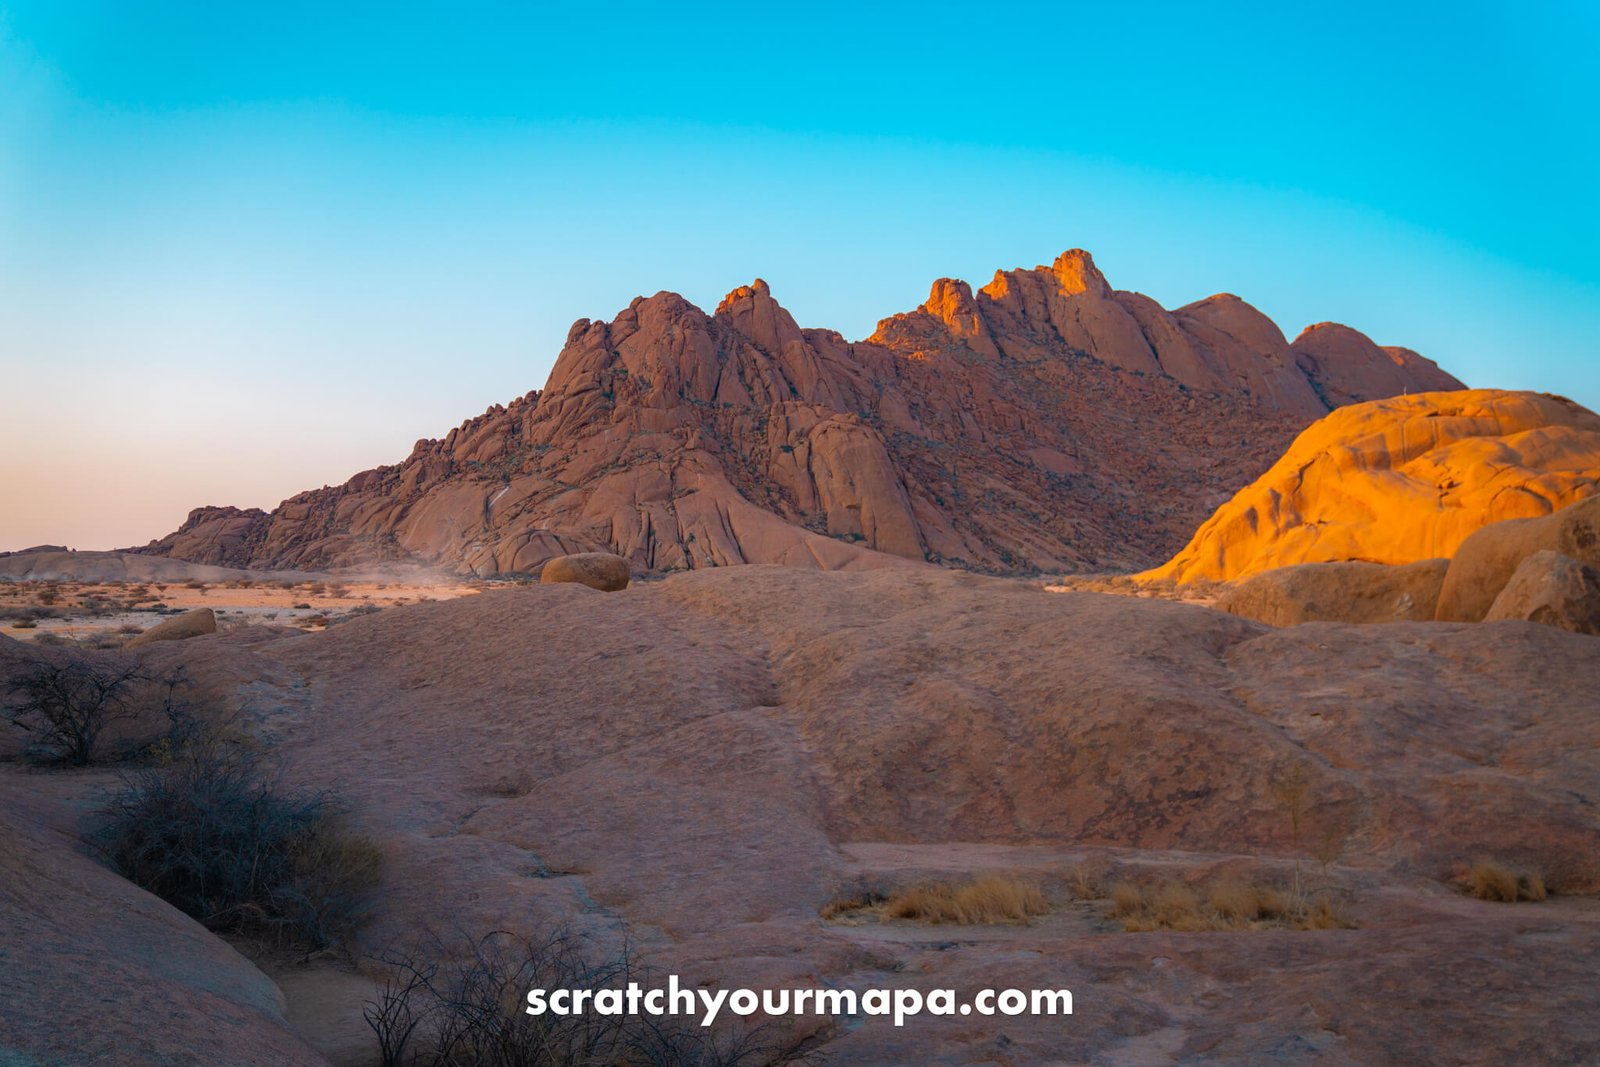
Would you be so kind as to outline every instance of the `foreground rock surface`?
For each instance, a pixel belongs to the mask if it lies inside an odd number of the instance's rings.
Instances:
[[[1273,569],[1253,576],[1224,591],[1215,601],[1216,609],[1275,626],[1290,626],[1319,621],[1366,623],[1433,620],[1449,560],[1437,559],[1402,565],[1388,565],[1359,562],[1311,563]]]
[[[228,679],[296,783],[344,790],[358,826],[381,840],[388,860],[367,945],[406,943],[424,928],[537,933],[562,923],[608,938],[625,929],[652,965],[722,988],[1071,988],[1072,1018],[917,1018],[898,1030],[882,1019],[809,1020],[831,1063],[1270,1062],[1306,1048],[1332,1063],[1594,1062],[1600,1054],[1600,910],[1576,893],[1600,889],[1600,815],[1591,801],[1600,775],[1599,661],[1591,638],[1525,622],[1316,624],[1280,629],[1191,605],[1040,588],[929,568],[840,573],[748,566],[674,576],[607,598],[561,583],[378,612],[315,635],[241,642],[231,634],[168,646],[202,679]],[[1030,928],[947,928],[823,922],[819,909],[851,891],[1011,869],[1051,879],[1086,861],[1157,879],[1237,870],[1286,885],[1295,858],[1362,922],[1360,930],[1116,934],[1090,910],[1067,906]],[[1562,895],[1539,905],[1493,905],[1463,898],[1443,880],[1481,856],[1539,868]],[[1326,841],[1327,873],[1298,846],[1275,786],[1297,764],[1310,785],[1302,840]],[[359,1003],[326,1015],[360,1018]]]
[[[608,553],[584,553],[557,557],[545,564],[540,574],[540,584],[576,583],[605,592],[620,591],[628,586],[630,579],[630,567],[627,559]]]
[[[1145,577],[1185,582],[1196,579],[1233,580],[1275,568],[1303,563],[1354,560],[1391,564],[1454,556],[1479,528],[1510,519],[1545,516],[1600,491],[1600,417],[1565,398],[1522,392],[1470,390],[1398,397],[1342,408],[1306,429],[1268,472],[1240,491],[1201,525],[1186,547]],[[1445,613],[1454,580],[1447,579],[1440,618],[1470,618],[1471,612]],[[1478,607],[1478,619],[1494,597],[1491,591]]]
[[[1486,620],[1522,619],[1580,633],[1600,636],[1600,571],[1554,551],[1542,550],[1525,558],[1497,597],[1486,615]]]
[[[462,423],[440,440],[421,440],[404,462],[356,474],[345,485],[299,494],[272,511],[198,507],[178,530],[141,551],[216,565],[317,568],[397,558],[444,565],[464,574],[533,573],[550,557],[598,549],[621,554],[641,573],[763,562],[836,569],[884,566],[896,558],[1007,573],[1145,567],[1170,554],[1205,515],[1273,460],[1297,431],[1338,404],[1401,392],[1457,388],[1461,383],[1409,350],[1380,348],[1355,330],[1322,323],[1291,344],[1270,320],[1235,295],[1221,294],[1169,311],[1141,294],[1112,289],[1086,252],[1071,249],[1049,266],[1000,272],[982,289],[940,278],[921,307],[883,320],[870,338],[852,343],[830,329],[802,329],[760,280],[732,290],[710,315],[671,292],[638,298],[609,322],[575,322],[545,388]]]
[[[287,1027],[278,988],[247,960],[188,917],[111,873],[82,852],[75,822],[64,824],[38,794],[49,789],[37,781],[0,776],[0,981],[0,1062],[8,1064],[165,1064],[179,1067],[321,1065],[327,1061]]]

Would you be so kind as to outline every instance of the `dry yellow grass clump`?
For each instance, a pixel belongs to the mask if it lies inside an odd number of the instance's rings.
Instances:
[[[1168,930],[1183,932],[1260,929],[1329,929],[1354,927],[1354,922],[1327,899],[1297,904],[1276,887],[1249,884],[1230,880],[1213,884],[1202,891],[1174,881],[1150,888],[1122,882],[1112,887],[1110,917],[1122,920],[1125,932]]]
[[[830,920],[869,915],[890,919],[904,919],[933,924],[1023,924],[1050,911],[1049,902],[1038,885],[1026,879],[989,875],[965,884],[930,883],[895,892],[887,897],[871,894],[861,894],[829,903],[821,911],[822,918]]]
[[[1533,870],[1518,872],[1494,862],[1484,860],[1472,867],[1463,880],[1463,889],[1468,894],[1482,900],[1503,902],[1540,901],[1547,898],[1547,889],[1541,874]]]

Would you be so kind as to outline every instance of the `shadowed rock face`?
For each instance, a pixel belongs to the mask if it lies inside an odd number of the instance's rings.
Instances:
[[[1499,545],[1498,534],[1471,535],[1490,524],[1549,515],[1600,492],[1600,417],[1566,398],[1524,392],[1469,390],[1398,397],[1342,408],[1305,430],[1276,464],[1212,515],[1182,550],[1146,576],[1180,581],[1236,579],[1279,567],[1351,560],[1395,565],[1465,553],[1476,539]],[[1477,591],[1473,611],[1446,610],[1462,596],[1452,591],[1464,579],[1446,580],[1439,606],[1439,619],[1479,620],[1522,556],[1533,550],[1519,544],[1513,560],[1495,565],[1499,584]]]
[[[1550,551],[1589,567],[1600,568],[1600,495],[1592,495],[1550,514],[1507,520],[1484,527],[1465,539],[1449,565],[1435,617],[1441,621],[1481,621],[1524,561],[1542,551]],[[1600,481],[1600,470],[1593,476]]]
[[[1449,561],[1440,558],[1393,566],[1353,561],[1302,564],[1274,569],[1250,577],[1222,593],[1213,605],[1216,609],[1275,626],[1289,626],[1318,621],[1365,623],[1433,620]]]
[[[545,388],[467,421],[440,440],[421,440],[404,463],[360,473],[342,486],[300,494],[272,512],[198,508],[180,530],[142,550],[181,559],[249,566],[323,566],[388,559],[415,559],[478,574],[530,572],[553,556],[601,549],[624,555],[637,569],[663,571],[760,561],[836,569],[891,565],[893,557],[1010,573],[1144,566],[1169,553],[1203,516],[1270,461],[1299,429],[1338,402],[1460,384],[1414,353],[1401,357],[1342,327],[1319,327],[1316,343],[1289,345],[1273,322],[1235,296],[1215,296],[1169,313],[1144,295],[1112,290],[1087,253],[1074,249],[1048,267],[1001,272],[976,294],[967,283],[941,278],[921,308],[883,320],[870,339],[852,344],[833,331],[800,328],[760,280],[732,291],[710,316],[671,292],[637,299],[610,322],[577,321]]]

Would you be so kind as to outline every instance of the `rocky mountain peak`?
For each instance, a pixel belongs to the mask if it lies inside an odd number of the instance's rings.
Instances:
[[[1112,289],[1087,252],[1072,248],[1048,266],[999,272],[981,291],[951,277],[937,280],[922,306],[882,320],[870,338],[852,344],[831,330],[802,329],[760,278],[731,290],[710,315],[672,291],[635,299],[609,322],[577,320],[543,390],[469,420],[440,440],[423,440],[403,463],[358,474],[343,486],[301,494],[268,515],[205,510],[147,551],[232,565],[325,566],[374,559],[413,559],[478,574],[529,572],[553,555],[582,550],[612,550],[653,571],[774,561],[828,568],[888,565],[894,558],[1009,573],[1148,566],[1172,552],[1210,510],[1267,466],[1299,430],[1339,403],[1421,389],[1450,377],[1406,349],[1380,349],[1356,331],[1311,330],[1290,346],[1273,322],[1237,297],[1222,294],[1169,312],[1147,296]]]

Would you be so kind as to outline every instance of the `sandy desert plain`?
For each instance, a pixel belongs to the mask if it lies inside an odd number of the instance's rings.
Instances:
[[[546,389],[489,410],[396,463],[263,511],[200,507],[169,537],[120,553],[31,550],[0,556],[0,669],[17,729],[0,736],[0,1063],[11,1064],[1473,1064],[1600,1063],[1600,417],[1559,396],[1464,387],[1424,358],[1325,323],[1291,341],[1236,296],[1172,310],[1108,286],[1083,252],[979,289],[947,279],[863,343],[798,327],[761,282],[735,289],[711,316],[670,293],[637,300],[611,323],[577,322]],[[717,1020],[531,1016],[519,1010],[529,986],[665,982],[710,990],[1071,990],[1071,1015],[763,1014]]]

